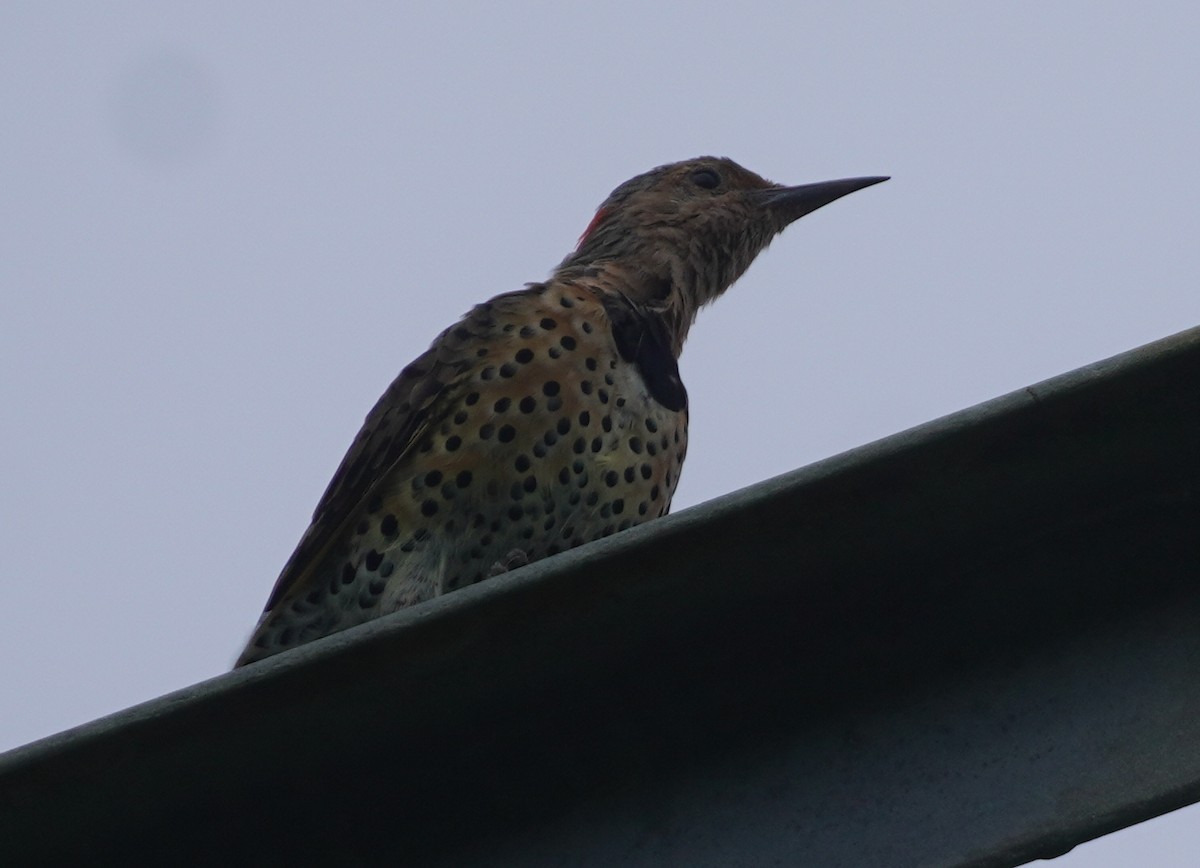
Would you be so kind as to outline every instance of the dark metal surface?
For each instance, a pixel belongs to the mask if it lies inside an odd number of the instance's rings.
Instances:
[[[1019,864],[1200,798],[1200,329],[1138,350],[115,715],[0,757],[0,863],[297,864],[950,866]]]

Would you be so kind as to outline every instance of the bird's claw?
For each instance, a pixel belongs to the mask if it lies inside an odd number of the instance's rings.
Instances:
[[[518,549],[513,549],[502,559],[497,561],[492,565],[487,574],[487,578],[491,578],[526,565],[530,562],[528,555],[524,550]]]

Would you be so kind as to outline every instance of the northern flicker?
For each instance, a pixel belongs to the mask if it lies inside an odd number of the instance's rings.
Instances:
[[[722,294],[787,224],[843,196],[887,179],[866,177],[789,187],[771,183],[726,158],[705,157],[657,167],[618,186],[601,205],[577,244],[547,280],[485,301],[439,335],[426,352],[404,369],[373,408],[316,508],[311,524],[278,579],[239,666],[667,514],[687,450],[688,405],[676,362],[698,310]]]

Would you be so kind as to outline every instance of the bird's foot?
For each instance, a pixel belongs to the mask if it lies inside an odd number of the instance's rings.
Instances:
[[[518,549],[513,549],[502,559],[497,561],[492,565],[487,574],[487,578],[493,577],[526,565],[530,562],[528,555],[524,550]]]

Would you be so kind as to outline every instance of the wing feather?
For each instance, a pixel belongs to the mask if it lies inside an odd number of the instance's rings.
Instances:
[[[441,333],[426,352],[404,368],[373,407],[315,509],[313,519],[278,578],[263,611],[269,612],[296,589],[305,588],[310,574],[322,564],[331,548],[346,536],[362,505],[368,501],[376,485],[418,445],[426,431],[440,423],[453,401],[464,376],[480,364],[479,350],[498,329],[496,314],[518,302],[519,297],[542,291],[545,287],[536,284],[477,306],[461,320]]]

